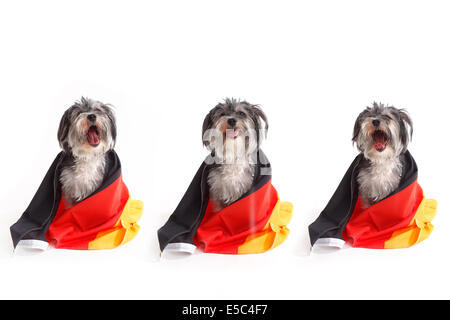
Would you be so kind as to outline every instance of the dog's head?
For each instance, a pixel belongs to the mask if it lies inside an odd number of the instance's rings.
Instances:
[[[208,113],[204,120],[202,132],[203,142],[206,147],[220,157],[227,153],[234,152],[236,157],[249,154],[259,149],[262,140],[266,135],[268,128],[268,124],[267,117],[259,106],[251,104],[245,101],[241,101],[234,99],[225,99],[225,102],[219,104]]]
[[[70,153],[76,157],[87,157],[104,153],[114,148],[116,139],[116,122],[114,113],[110,106],[87,98],[83,98],[77,102],[65,112],[61,120],[58,132],[58,140],[61,147],[65,152]]]
[[[412,122],[408,114],[405,110],[392,107],[381,104],[374,103],[372,107],[366,108],[358,117],[355,123],[353,137],[353,141],[361,152],[363,152],[366,158],[374,161],[399,156],[407,150],[409,142],[412,136],[413,127]]]

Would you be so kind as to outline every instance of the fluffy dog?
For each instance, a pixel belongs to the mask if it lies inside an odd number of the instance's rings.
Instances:
[[[382,200],[388,196],[398,187],[402,173],[402,156],[407,149],[412,135],[413,128],[411,119],[405,110],[374,103],[372,107],[366,108],[357,118],[354,128],[353,142],[357,145],[358,149],[363,153],[366,160],[361,167],[357,177],[359,193],[364,206],[366,208]]]
[[[62,193],[64,198],[70,207],[80,202],[90,196],[101,184],[104,178],[106,162],[106,153],[114,148],[116,139],[116,122],[114,113],[110,106],[87,98],[83,98],[77,102],[65,112],[61,120],[58,132],[58,140],[63,151],[69,155],[63,163],[61,173],[59,178],[62,185]]]
[[[202,133],[204,145],[210,149],[217,165],[210,170],[208,177],[209,193],[214,204],[215,210],[218,211],[237,200],[252,187],[255,171],[256,163],[253,156],[260,146],[260,144],[268,129],[268,122],[266,116],[259,106],[251,104],[245,101],[241,101],[234,99],[225,99],[224,103],[219,104],[209,112],[204,121]],[[264,128],[262,125],[263,120],[265,124]]]

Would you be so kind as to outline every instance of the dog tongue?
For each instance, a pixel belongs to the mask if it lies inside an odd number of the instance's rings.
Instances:
[[[374,148],[379,151],[383,150],[385,147],[385,143],[379,142],[378,142],[374,144]]]
[[[239,129],[234,130],[230,129],[226,131],[226,133],[229,138],[235,138],[239,135],[240,131]]]
[[[100,142],[100,140],[98,136],[97,132],[95,128],[90,128],[88,134],[88,141],[90,145],[98,145]]]
[[[387,143],[385,135],[381,132],[376,131],[373,137],[374,141],[374,148],[379,151],[383,151],[386,146],[386,142]]]

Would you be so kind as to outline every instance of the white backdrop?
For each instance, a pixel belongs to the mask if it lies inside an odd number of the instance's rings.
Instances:
[[[450,298],[449,288],[450,251],[448,247],[449,203],[448,138],[450,70],[450,6],[447,1],[321,1],[208,0],[122,1],[17,1],[0,3],[0,93],[2,154],[0,161],[2,176],[0,187],[0,298],[238,299],[395,298]],[[229,256],[200,254],[182,259],[158,259],[156,232],[177,205],[207,152],[201,144],[201,127],[205,114],[225,97],[241,98],[261,105],[270,119],[269,136],[263,147],[273,166],[273,182],[283,200],[293,202],[295,207],[289,240],[280,247],[263,255]],[[116,106],[119,130],[117,150],[122,162],[124,178],[134,198],[146,202],[140,235],[130,243],[113,251],[81,252],[54,250],[36,256],[13,256],[9,229],[28,205],[59,149],[55,133],[64,110],[83,95]],[[323,209],[357,152],[351,142],[353,123],[360,111],[375,100],[408,109],[414,121],[415,131],[410,149],[419,166],[419,181],[427,196],[439,200],[435,230],[428,240],[410,249],[389,251],[348,249],[325,254],[310,254],[307,227]]]

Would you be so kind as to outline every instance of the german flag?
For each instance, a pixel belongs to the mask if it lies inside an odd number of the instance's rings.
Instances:
[[[59,178],[62,164],[68,155],[62,152],[58,155],[50,168],[28,208],[17,222],[10,228],[14,247],[21,246],[26,248],[45,249],[51,244],[54,248],[81,250],[112,249],[133,239],[140,229],[137,223],[141,216],[143,209],[143,202],[131,200],[128,189],[124,183],[122,177],[120,160],[114,151],[109,151],[107,155],[105,178],[101,186],[89,197],[71,208],[67,208],[65,200],[62,196]]]
[[[402,157],[403,170],[400,183],[397,189],[384,199],[367,208],[362,209],[357,183],[358,170],[367,161],[362,154],[358,155],[351,165],[333,196],[316,221],[309,226],[311,245],[316,245],[342,247],[346,242],[355,247],[378,249],[385,249],[406,248],[420,242],[428,237],[434,228],[431,222],[435,215],[437,207],[437,201],[425,198],[423,191],[417,181],[418,173],[417,164],[408,150]]]
[[[271,168],[264,154],[259,150],[257,172],[251,189],[238,200],[219,211],[215,212],[213,203],[209,197],[207,181],[209,170],[215,166],[210,155],[202,164],[181,201],[167,222],[158,232],[161,252],[165,250],[193,253],[196,248],[200,248],[204,252],[222,254],[249,254],[265,252],[283,243],[290,233],[287,225],[291,219],[293,210],[292,204],[280,201],[277,191],[271,184]]]

